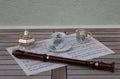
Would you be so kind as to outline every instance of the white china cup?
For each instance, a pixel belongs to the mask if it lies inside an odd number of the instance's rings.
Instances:
[[[66,34],[62,32],[56,32],[52,34],[53,44],[54,48],[57,49],[62,49],[64,46],[65,42],[65,38]]]

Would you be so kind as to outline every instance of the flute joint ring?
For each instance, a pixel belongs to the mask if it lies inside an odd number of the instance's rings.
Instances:
[[[48,56],[47,54],[46,59],[49,59],[49,55]]]
[[[95,66],[99,66],[99,63],[97,62],[96,61]]]

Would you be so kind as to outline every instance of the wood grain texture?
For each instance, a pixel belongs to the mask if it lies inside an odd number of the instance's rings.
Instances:
[[[117,53],[109,55],[108,55],[93,59],[93,60],[97,60],[101,61],[110,62],[115,61],[115,73],[113,73],[105,71],[95,70],[84,67],[70,65],[67,67],[68,71],[68,79],[119,79],[120,77],[120,29],[114,28],[116,29],[86,29],[87,31],[92,32],[94,37],[105,45],[110,48]],[[21,29],[13,29],[15,30],[9,29],[4,29],[0,30],[0,79],[50,79],[51,77],[51,71],[48,71],[31,76],[26,76],[22,69],[21,69],[13,59],[8,53],[6,50],[7,47],[15,46],[19,43],[17,43],[18,39],[19,36],[17,36],[25,30]],[[41,40],[46,39],[51,37],[50,35],[54,32],[58,31],[62,32],[66,32],[68,34],[74,33],[75,31],[75,29],[30,29],[30,30],[34,35],[36,39],[37,40]]]
[[[57,68],[52,70],[51,73],[51,79],[67,79],[67,66],[65,66],[63,67]]]

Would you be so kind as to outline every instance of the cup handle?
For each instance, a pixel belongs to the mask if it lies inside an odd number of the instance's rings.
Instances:
[[[93,36],[91,32],[86,33],[90,36],[87,37],[89,38]]]

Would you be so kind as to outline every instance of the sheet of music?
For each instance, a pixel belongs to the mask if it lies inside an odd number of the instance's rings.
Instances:
[[[68,51],[61,53],[57,53],[51,52],[47,49],[46,48],[46,44],[48,43],[46,43],[49,39],[36,42],[36,47],[30,50],[27,50],[34,53],[40,53],[44,54],[45,53],[49,55],[59,56],[63,57],[76,59],[81,60],[86,60],[95,58],[106,55],[114,53],[112,50],[107,47],[97,40],[95,38],[91,37],[88,42],[84,44],[80,44],[76,41],[75,36],[75,34],[70,34],[72,35],[68,35],[66,39],[67,39],[70,45],[72,45],[72,49]],[[49,62],[45,62],[38,60],[22,59],[17,58],[12,55],[12,51],[16,49],[19,49],[18,46],[14,46],[16,47],[11,47],[7,48],[7,50],[9,53],[15,60],[18,64],[23,70],[26,74],[27,75],[31,75],[46,71],[61,67],[66,65],[68,64],[60,64],[52,62],[53,63]]]

